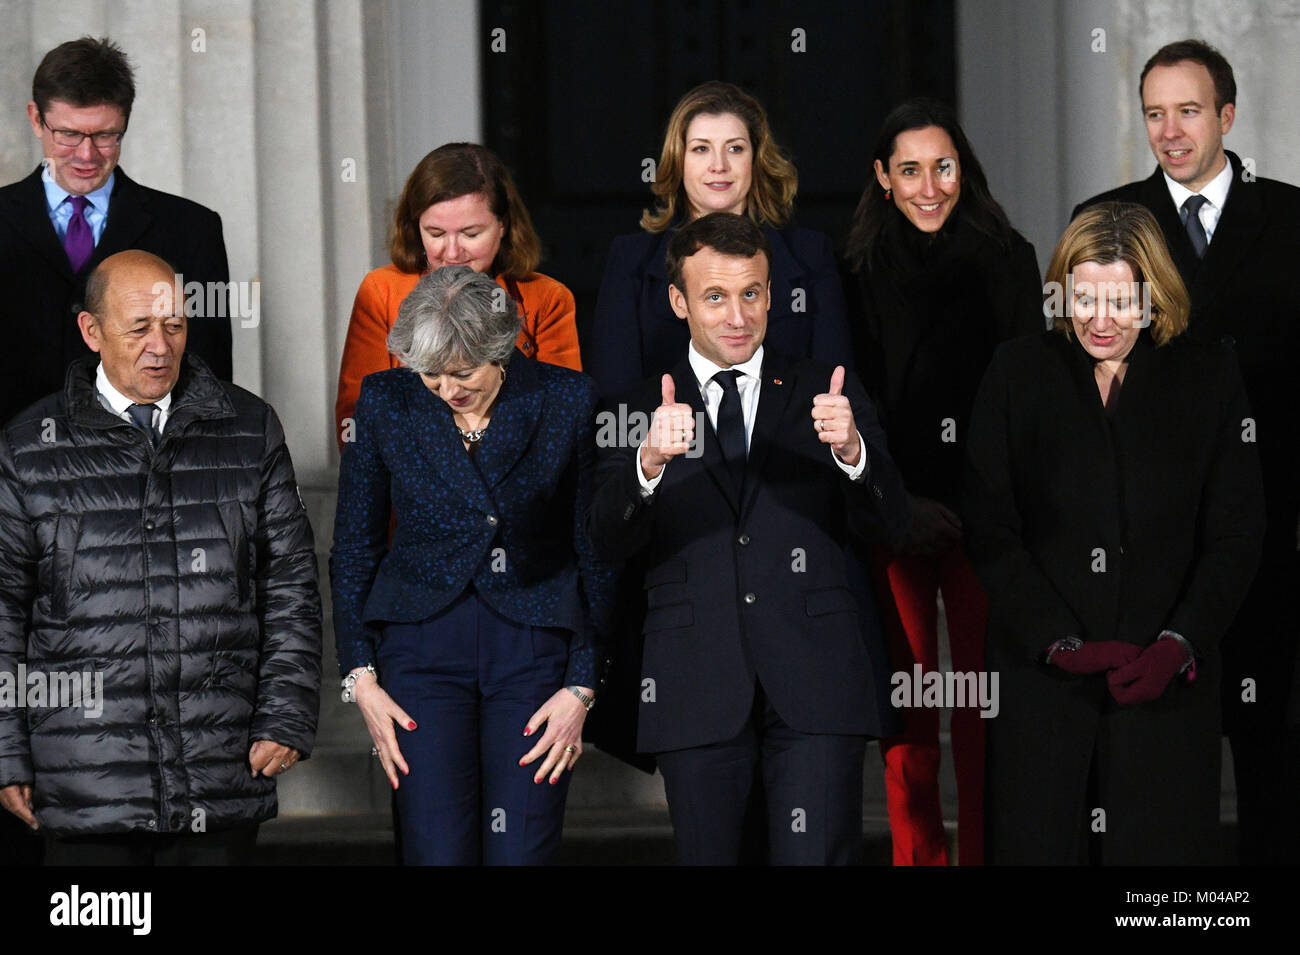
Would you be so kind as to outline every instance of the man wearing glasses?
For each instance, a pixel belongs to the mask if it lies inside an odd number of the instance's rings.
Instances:
[[[77,326],[87,276],[100,261],[122,250],[139,249],[162,256],[189,282],[228,284],[229,277],[220,216],[194,202],[138,185],[117,165],[135,94],[134,75],[123,51],[109,40],[85,37],[62,44],[47,53],[34,74],[32,99],[26,112],[44,153],[44,163],[23,180],[0,188],[0,319],[6,332],[6,347],[0,351],[0,424],[48,393],[61,390],[69,362],[88,354]],[[230,309],[221,309],[221,315],[189,315],[189,352],[199,355],[220,379],[232,379]]]

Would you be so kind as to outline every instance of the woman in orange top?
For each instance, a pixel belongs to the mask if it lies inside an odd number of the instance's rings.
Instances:
[[[561,283],[534,270],[540,258],[540,241],[510,174],[493,152],[475,143],[448,143],[425,155],[408,178],[396,208],[390,248],[392,263],[367,273],[356,295],[342,356],[336,400],[336,440],[344,444],[364,376],[399,365],[386,343],[400,305],[423,273],[443,266],[466,265],[491,275],[516,303],[525,318],[516,345],[528,357],[581,371],[573,294]]]

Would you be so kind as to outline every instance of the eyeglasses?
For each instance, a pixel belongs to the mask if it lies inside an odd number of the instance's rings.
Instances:
[[[79,147],[88,136],[96,148],[102,150],[108,149],[116,146],[120,143],[124,135],[124,131],[99,131],[90,133],[74,130],[46,128],[50,131],[54,143],[60,146],[72,148]]]

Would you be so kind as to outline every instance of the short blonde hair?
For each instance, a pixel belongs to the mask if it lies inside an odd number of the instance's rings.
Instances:
[[[1090,207],[1081,213],[1067,226],[1054,251],[1045,276],[1046,288],[1067,288],[1067,278],[1079,264],[1089,261],[1104,265],[1122,261],[1129,265],[1135,282],[1147,283],[1151,294],[1151,337],[1157,346],[1166,344],[1187,329],[1190,304],[1188,292],[1171,258],[1160,227],[1151,212],[1143,206],[1119,202],[1105,202]],[[1073,333],[1072,323],[1063,310],[1053,316],[1054,328],[1070,337]]]
[[[734,115],[746,124],[753,156],[751,184],[744,211],[757,224],[780,228],[790,220],[798,184],[797,170],[773,139],[765,112],[754,97],[733,84],[711,80],[692,89],[679,100],[670,117],[652,191],[659,201],[655,209],[643,211],[640,226],[650,233],[660,233],[671,227],[680,214],[687,211],[683,179],[686,133],[691,121],[698,115]]]

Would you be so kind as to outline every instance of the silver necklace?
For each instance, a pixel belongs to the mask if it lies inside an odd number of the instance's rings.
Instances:
[[[487,427],[469,431],[462,429],[457,426],[457,430],[463,440],[471,444],[479,443],[486,433]]]

